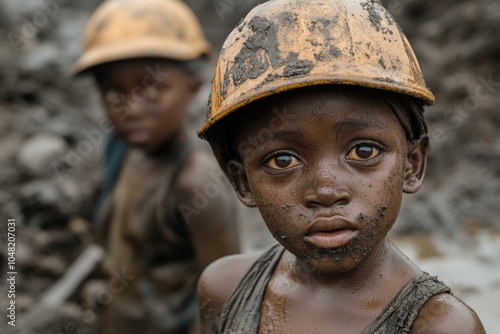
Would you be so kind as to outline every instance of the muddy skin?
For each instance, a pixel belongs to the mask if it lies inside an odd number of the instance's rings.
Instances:
[[[394,193],[391,189],[396,188],[401,188],[402,171],[403,165],[401,164],[394,170],[389,171],[388,175],[384,177],[385,181],[381,184],[370,178],[370,182],[363,182],[360,186],[367,190],[360,191],[360,194],[369,193],[374,193],[378,187],[383,186],[378,192],[390,195],[392,199],[380,203],[376,201],[384,199],[368,199],[371,206],[376,205],[373,210],[365,211],[361,205],[358,212],[351,212],[359,207],[357,205],[350,210],[345,206],[335,206],[330,210],[335,210],[336,214],[352,216],[352,220],[358,222],[362,228],[359,232],[348,244],[332,249],[318,248],[312,245],[304,244],[302,229],[314,218],[310,215],[317,211],[306,212],[303,203],[288,201],[283,202],[275,196],[270,196],[281,202],[268,201],[270,194],[254,190],[255,201],[269,229],[278,241],[300,259],[306,262],[316,262],[312,267],[318,266],[316,270],[320,273],[327,268],[321,269],[322,266],[331,267],[328,263],[329,259],[336,263],[329,270],[335,269],[341,272],[348,270],[368,254],[383,238],[394,222],[399,208],[398,192]],[[323,111],[309,106],[304,109],[310,111],[308,118],[322,119]],[[302,190],[296,189],[287,185],[283,192],[288,192],[298,199]],[[363,113],[358,116],[365,122],[370,123],[374,121],[370,113]],[[304,167],[304,172],[313,177],[314,173],[318,173],[312,165]],[[402,130],[401,126],[393,113],[389,111],[392,124]],[[347,176],[340,174],[334,177],[338,180],[346,180]],[[343,136],[336,136],[334,140],[342,141]],[[297,107],[290,104],[287,108],[296,109]],[[328,174],[332,172],[324,170],[319,173]],[[401,146],[400,139],[393,141]],[[261,146],[266,150],[266,141]],[[257,182],[275,182],[262,180]],[[404,131],[400,137],[405,138]],[[303,188],[312,186],[304,184]],[[347,189],[355,189],[348,185]],[[325,142],[332,140],[324,138]],[[284,199],[284,193],[279,194]],[[301,115],[294,115],[300,119]],[[274,136],[270,136],[271,143]],[[345,183],[337,181],[339,185]],[[397,152],[403,152],[399,148]],[[393,173],[397,177],[392,177]],[[257,152],[256,157],[260,156]]]
[[[287,109],[287,117],[281,126],[251,149],[241,152],[241,160],[232,160],[241,172],[232,175],[240,199],[246,206],[257,206],[270,232],[285,249],[266,254],[258,260],[243,255],[215,266],[200,283],[203,298],[208,295],[213,297],[212,309],[221,310],[220,324],[226,332],[265,333],[360,333],[372,323],[407,283],[422,273],[386,237],[397,217],[403,192],[416,192],[422,180],[427,150],[421,142],[411,144],[397,116],[381,96],[369,89],[331,85],[303,88],[275,95],[252,104],[251,108],[234,120],[234,141],[237,146],[259,136],[263,129],[268,129],[273,109]],[[314,241],[309,231],[320,223],[319,235],[331,233],[324,218],[329,222],[347,224],[335,231],[356,230],[342,241],[334,238],[331,244]],[[373,145],[376,149],[380,143],[379,151],[365,150],[371,153],[358,163],[351,160],[359,145]],[[454,298],[441,314],[449,318],[450,308],[463,306]],[[251,331],[232,330],[250,322]],[[462,316],[452,316],[449,323],[454,324]],[[429,314],[420,312],[418,316],[428,320]],[[221,280],[231,282],[219,288]],[[217,319],[207,326],[219,323]]]
[[[365,231],[361,234],[357,236],[348,245],[333,249],[318,249],[312,247],[295,255],[301,260],[300,265],[304,270],[310,272],[314,271],[314,266],[310,260],[320,260],[324,258],[328,258],[342,266],[343,261],[346,257],[355,258],[356,254],[361,253],[363,257],[367,256],[374,248],[366,245],[373,238],[377,235],[383,233],[383,226],[379,223],[385,215],[387,209],[387,205],[382,205],[377,210],[377,215],[370,217],[362,212],[356,218]],[[294,204],[288,204],[282,205],[277,215],[273,213],[269,214],[268,211],[275,211],[273,203],[262,203],[258,202],[259,206],[268,207],[261,212],[266,215],[265,220],[274,220],[278,217],[287,214],[284,212],[294,212]],[[296,237],[291,237],[283,233],[279,233],[274,230],[271,230],[273,237],[284,245],[290,243],[300,243],[302,239],[300,236]],[[294,229],[293,223],[289,220],[285,220],[284,225],[289,229]],[[305,215],[297,212],[296,217],[303,220]],[[342,270],[348,270],[348,268],[342,268]],[[315,273],[321,274],[320,270]]]
[[[312,272],[313,265],[310,260],[319,260],[327,257],[336,262],[341,266],[344,258],[348,257],[354,259],[357,254],[361,253],[364,258],[373,250],[373,247],[366,246],[366,244],[370,243],[370,239],[374,238],[378,235],[383,232],[380,222],[384,216],[386,206],[381,206],[378,210],[378,215],[374,217],[367,217],[367,215],[360,213],[357,218],[361,225],[365,230],[364,234],[355,237],[348,245],[333,249],[321,249],[317,251],[312,255],[305,252],[296,257],[302,260],[300,264],[304,270]],[[315,274],[321,274],[321,271],[316,271]],[[287,238],[285,237],[281,236],[282,240]],[[346,266],[344,270],[350,270]]]
[[[405,132],[392,110],[378,97],[358,88],[330,88],[321,89],[316,87],[299,89],[292,94],[281,94],[266,101],[241,120],[237,142],[256,135],[269,121],[264,109],[287,107],[294,121],[286,122],[280,131],[256,148],[252,155],[242,154],[248,184],[238,189],[252,189],[239,195],[253,200],[272,234],[286,249],[269,283],[262,307],[261,332],[293,332],[317,324],[321,333],[333,328],[346,329],[345,333],[360,331],[373,321],[393,295],[419,270],[399,255],[386,237],[398,214],[403,191],[405,159],[408,148]],[[322,247],[310,242],[305,231],[321,217],[332,217],[345,219],[355,226],[357,233],[347,243],[334,247]],[[385,147],[378,156],[364,164],[356,165],[345,159],[354,144],[365,139],[382,143]],[[353,318],[327,316],[323,310],[320,316],[307,308],[312,306],[307,301],[324,305],[326,310],[339,309],[333,296],[344,296],[340,313],[350,314],[353,305],[362,310],[361,321],[355,324],[345,320]],[[291,156],[298,165],[281,170],[271,168],[274,154],[285,157]],[[374,298],[379,301],[376,307],[361,303],[358,298]],[[396,272],[395,262],[399,270],[404,267],[403,273],[389,278],[383,272]],[[376,128],[368,130],[355,123],[376,124]],[[369,290],[368,295],[359,294],[365,287]],[[378,283],[385,285],[383,289],[374,288]]]

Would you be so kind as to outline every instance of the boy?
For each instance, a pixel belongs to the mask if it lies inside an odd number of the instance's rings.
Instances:
[[[200,72],[210,51],[210,47],[195,16],[182,2],[175,0],[147,0],[127,1],[111,0],[103,3],[92,16],[86,30],[84,52],[74,67],[76,73],[89,72],[94,76],[101,92],[108,117],[115,129],[106,149],[106,166],[103,204],[99,213],[101,240],[107,252],[104,267],[110,278],[108,286],[112,295],[106,309],[104,327],[105,333],[185,333],[192,328],[196,317],[196,284],[199,274],[209,263],[222,256],[237,253],[239,248],[233,201],[223,190],[225,180],[214,159],[193,145],[184,122],[184,114],[195,97],[202,83]]]
[[[417,60],[408,42],[388,12],[377,1],[327,0],[273,0],[256,7],[227,39],[218,61],[213,83],[210,115],[198,134],[210,143],[219,163],[231,180],[241,201],[249,207],[257,207],[270,231],[279,243],[260,255],[236,255],[219,260],[206,269],[199,282],[199,311],[203,333],[484,333],[483,327],[475,312],[454,296],[443,283],[423,272],[393,245],[387,235],[398,215],[403,194],[418,191],[424,177],[428,146],[427,128],[423,114],[423,105],[433,103],[434,97],[425,85]]]

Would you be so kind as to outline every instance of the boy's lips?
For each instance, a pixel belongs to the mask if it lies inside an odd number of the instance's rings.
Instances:
[[[150,134],[147,130],[141,129],[136,129],[132,130],[126,131],[125,138],[126,136],[126,141],[132,144],[140,144],[145,142],[149,140],[150,138]]]
[[[315,219],[307,228],[305,234],[305,240],[319,248],[337,248],[345,245],[354,237],[359,233],[355,225],[348,221],[338,216],[331,217],[320,217]]]

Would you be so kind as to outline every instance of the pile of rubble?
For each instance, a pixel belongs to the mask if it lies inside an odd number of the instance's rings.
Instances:
[[[101,181],[101,158],[103,141],[110,128],[103,115],[99,96],[90,78],[72,79],[67,72],[79,53],[83,29],[90,14],[100,1],[76,0],[13,1],[0,0],[0,35],[7,37],[0,39],[0,220],[16,219],[17,311],[27,333],[56,333],[75,332],[75,328],[90,333],[96,330],[101,306],[94,302],[91,306],[92,317],[88,316],[89,304],[78,288],[60,309],[22,321],[23,316],[66,271],[84,249],[93,243],[92,214]],[[497,109],[500,104],[500,25],[500,3],[495,0],[462,1],[402,0],[383,0],[406,32],[416,52],[429,85],[437,97],[437,104],[427,110],[432,148],[425,185],[420,192],[407,198],[396,228],[396,232],[445,232],[491,230],[500,228],[500,120]],[[257,1],[221,0],[188,0],[188,4],[197,12],[216,50],[220,47],[227,33]],[[256,241],[247,248],[257,245],[262,235],[266,234],[261,225],[246,229]],[[6,249],[0,249],[0,263],[7,263]],[[3,239],[6,231],[3,222],[0,226],[0,235]],[[6,286],[0,285],[0,295],[6,295]],[[0,308],[4,309],[6,298],[0,298]],[[97,269],[91,273],[91,277],[100,277]],[[259,221],[256,215],[246,219]]]

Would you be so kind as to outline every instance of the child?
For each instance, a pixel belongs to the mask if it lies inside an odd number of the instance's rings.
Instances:
[[[210,143],[219,163],[231,180],[241,201],[248,206],[258,208],[272,234],[279,242],[261,255],[236,255],[219,260],[206,269],[199,282],[199,311],[203,333],[484,333],[483,327],[475,312],[450,293],[450,289],[435,278],[423,272],[393,245],[387,235],[398,215],[403,193],[415,193],[423,181],[429,143],[422,105],[433,103],[434,97],[425,85],[417,60],[406,38],[388,12],[377,1],[329,0],[273,0],[256,7],[226,40],[216,68],[211,99],[211,113],[198,134]]]
[[[129,1],[111,0],[103,3],[91,17],[86,30],[84,52],[74,67],[76,73],[89,72],[95,77],[102,95],[108,118],[115,128],[106,150],[107,160],[104,190],[105,200],[99,213],[101,240],[107,252],[104,267],[110,278],[107,288],[112,293],[107,299],[104,326],[104,333],[184,333],[193,328],[196,315],[196,284],[200,273],[209,263],[222,256],[237,253],[239,249],[233,202],[223,188],[228,184],[213,158],[194,146],[184,123],[184,114],[195,97],[202,83],[200,72],[210,51],[210,47],[195,16],[182,2],[175,0],[143,0]]]

